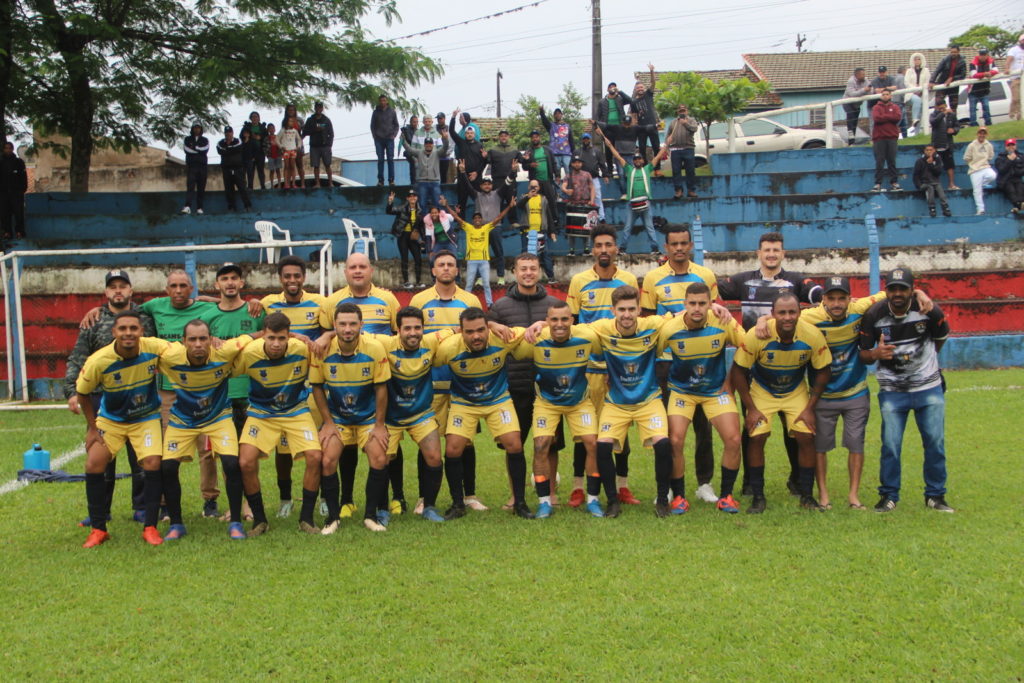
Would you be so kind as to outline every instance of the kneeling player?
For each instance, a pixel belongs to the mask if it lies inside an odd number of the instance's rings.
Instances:
[[[87,459],[85,468],[87,505],[92,524],[90,533],[83,547],[88,548],[98,546],[109,539],[106,523],[108,512],[104,472],[116,453],[128,442],[134,447],[144,472],[145,515],[143,539],[152,545],[160,545],[163,541],[156,527],[161,493],[160,471],[162,446],[159,409],[161,404],[157,388],[159,355],[169,347],[167,341],[142,336],[142,323],[137,313],[126,311],[115,316],[112,329],[113,342],[89,356],[76,382],[79,405],[87,423],[86,443]],[[98,412],[92,402],[92,393],[102,391]]]

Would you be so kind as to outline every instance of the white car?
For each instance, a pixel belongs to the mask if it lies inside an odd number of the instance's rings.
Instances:
[[[826,131],[822,129],[811,129],[793,128],[767,118],[761,118],[736,124],[735,152],[795,150],[826,147]],[[695,157],[697,166],[701,166],[707,163],[708,146],[713,155],[728,153],[728,123],[713,123],[710,127],[710,141],[703,140],[703,129],[699,128],[697,133]],[[833,131],[833,148],[846,147],[845,128],[840,132],[838,125]]]
[[[331,174],[331,183],[333,187],[362,187],[364,184],[346,177],[335,174]],[[313,188],[316,176],[311,173],[307,173],[304,177],[304,183],[307,188]],[[273,188],[278,188],[283,187],[283,183],[279,183],[275,181],[272,183],[268,182],[268,185]],[[322,171],[320,177],[321,181],[326,180],[326,176]]]
[[[1009,115],[1010,101],[1009,80],[992,81],[989,96],[989,107],[992,125],[1010,120]],[[968,123],[970,115],[967,86],[961,86],[959,92],[957,115],[958,120],[963,124]],[[983,122],[982,108],[979,102],[976,108],[976,115],[979,123]]]

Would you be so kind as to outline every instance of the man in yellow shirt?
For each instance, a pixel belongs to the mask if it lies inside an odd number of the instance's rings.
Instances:
[[[478,210],[473,216],[473,222],[469,223],[462,219],[455,207],[450,207],[450,211],[459,222],[466,234],[466,258],[467,262],[466,285],[469,290],[473,289],[477,276],[482,280],[485,302],[488,308],[493,304],[490,286],[490,257],[489,248],[490,232],[500,223],[513,206],[510,202],[498,215],[492,222],[484,223],[482,215]]]

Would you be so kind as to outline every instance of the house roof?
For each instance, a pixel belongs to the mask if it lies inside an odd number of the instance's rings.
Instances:
[[[746,68],[742,69],[730,69],[694,72],[716,83],[726,80],[734,80],[745,77],[755,82],[763,80],[755,73]],[[771,109],[782,105],[782,100],[775,92],[771,91],[755,98],[750,104],[750,109]],[[650,71],[639,71],[635,73],[636,80],[650,88],[651,84]],[[655,81],[663,75],[670,72],[655,72]]]
[[[910,66],[910,57],[918,51],[925,56],[925,65],[933,69],[948,52],[947,48],[917,50],[860,50],[825,52],[743,54],[744,65],[763,80],[769,81],[776,92],[808,90],[842,90],[856,67],[864,67],[869,78],[875,75],[879,66],[886,65],[893,76],[900,65]],[[977,55],[976,48],[962,47],[961,54],[968,63]]]

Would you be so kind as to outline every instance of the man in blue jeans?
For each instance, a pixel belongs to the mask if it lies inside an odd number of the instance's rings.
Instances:
[[[921,313],[917,303],[912,296],[913,276],[908,268],[895,268],[886,279],[887,299],[872,305],[862,319],[860,334],[860,358],[867,364],[878,362],[877,375],[880,390],[878,398],[882,419],[879,500],[874,509],[878,512],[891,512],[898,504],[901,481],[901,454],[903,437],[909,413],[913,412],[922,439],[924,455],[925,506],[930,509],[950,513],[955,511],[945,500],[947,474],[944,438],[944,381],[938,362],[938,355],[949,333],[949,328],[939,307],[935,305],[928,314]]]
[[[396,112],[389,105],[388,97],[382,94],[379,98],[379,104],[374,110],[371,116],[370,128],[374,143],[377,160],[377,185],[383,187],[385,159],[387,164],[388,182],[392,187],[395,183],[395,171],[394,162],[395,140],[399,133],[400,128]]]
[[[697,121],[689,115],[688,108],[686,104],[680,104],[677,108],[675,119],[670,123],[666,131],[665,144],[670,150],[670,160],[671,164],[675,199],[682,199],[684,187],[683,172],[685,168],[685,181],[689,198],[696,198],[695,145],[694,136],[698,129]]]
[[[402,143],[405,147],[407,156],[415,161],[416,175],[415,184],[420,200],[420,211],[428,211],[433,207],[440,206],[441,194],[440,161],[447,153],[449,146],[449,138],[447,132],[442,131],[441,135],[443,142],[441,149],[435,149],[435,143],[433,139],[425,139],[422,149],[416,149],[407,144],[403,137]]]
[[[629,206],[630,217],[625,223],[618,239],[618,246],[621,253],[627,253],[627,246],[632,228],[638,220],[642,222],[650,244],[650,254],[660,255],[659,241],[653,223],[651,173],[667,155],[669,148],[666,144],[658,153],[649,164],[639,152],[633,155],[632,163],[628,164],[618,151],[611,145],[611,151],[614,158],[619,164],[623,175],[622,181]],[[594,128],[603,138],[604,136],[600,128]]]

